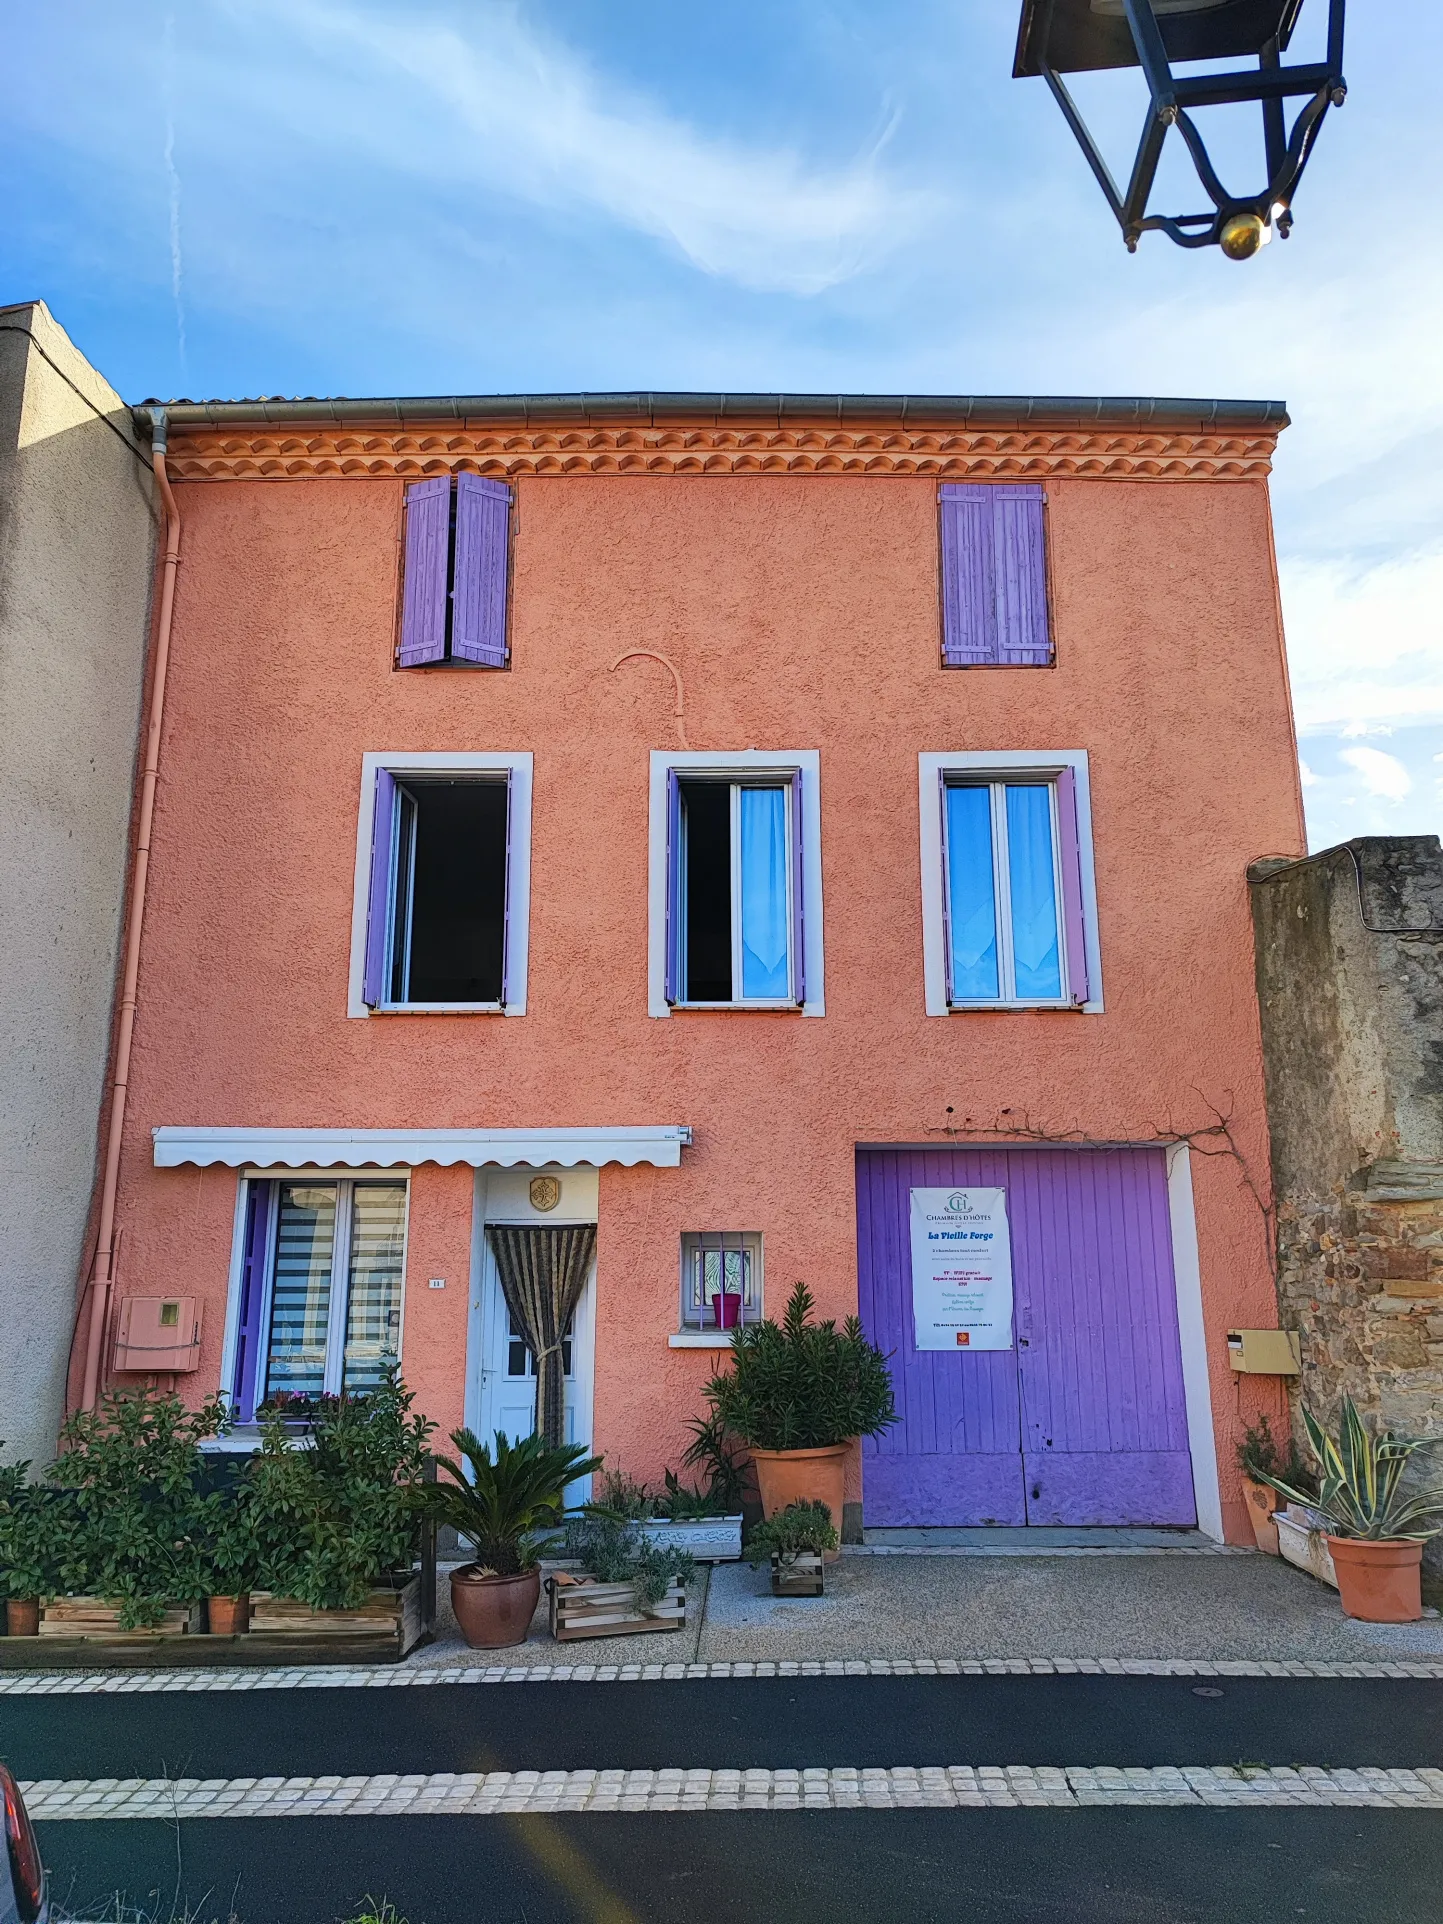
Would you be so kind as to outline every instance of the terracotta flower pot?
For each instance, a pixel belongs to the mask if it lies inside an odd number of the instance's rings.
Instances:
[[[1344,1538],[1331,1535],[1327,1539],[1337,1575],[1343,1612],[1354,1619],[1372,1622],[1409,1622],[1421,1619],[1421,1542],[1414,1540],[1369,1540]]]
[[[826,1447],[780,1451],[751,1449],[764,1516],[769,1519],[797,1500],[816,1500],[826,1505],[840,1535],[844,1489],[844,1469],[848,1444]],[[837,1549],[824,1554],[827,1562],[835,1562],[841,1553]]]
[[[513,1576],[483,1575],[475,1564],[465,1565],[451,1573],[451,1595],[453,1610],[465,1640],[471,1647],[492,1648],[524,1643],[540,1596],[540,1573],[536,1568]]]
[[[1242,1480],[1250,1518],[1258,1550],[1274,1556],[1280,1555],[1278,1531],[1273,1515],[1284,1503],[1282,1496],[1270,1486],[1244,1475]]]
[[[208,1622],[210,1635],[231,1636],[249,1632],[250,1598],[248,1592],[232,1596],[211,1596],[208,1601]]]
[[[12,1637],[25,1636],[38,1636],[41,1605],[39,1599],[9,1599],[6,1604],[6,1620],[7,1634]]]

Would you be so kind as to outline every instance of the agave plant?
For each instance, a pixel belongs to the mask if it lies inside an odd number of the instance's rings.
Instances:
[[[565,1487],[572,1481],[601,1469],[602,1458],[589,1456],[584,1445],[550,1445],[537,1433],[512,1443],[503,1431],[496,1434],[495,1451],[467,1428],[452,1431],[450,1438],[471,1472],[454,1459],[437,1455],[438,1482],[427,1490],[424,1501],[429,1513],[475,1545],[477,1563],[502,1577],[533,1569],[544,1547],[562,1525]]]
[[[1253,1473],[1290,1500],[1321,1514],[1333,1536],[1362,1540],[1423,1540],[1443,1531],[1443,1507],[1443,1483],[1403,1491],[1399,1485],[1412,1454],[1441,1439],[1402,1437],[1386,1429],[1370,1434],[1350,1396],[1343,1396],[1338,1439],[1328,1436],[1309,1410],[1302,1412],[1309,1442],[1321,1468],[1317,1494],[1303,1491],[1280,1476],[1259,1470]]]

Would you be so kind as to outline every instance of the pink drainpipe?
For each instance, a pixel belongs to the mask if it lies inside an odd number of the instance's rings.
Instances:
[[[141,785],[135,859],[127,908],[127,930],[112,1089],[105,1142],[97,1247],[88,1285],[88,1318],[81,1408],[94,1408],[100,1383],[103,1337],[108,1318],[114,1274],[118,1178],[137,998],[138,976],[177,570],[180,556],[181,521],[166,469],[166,410],[152,409],[152,464],[165,512],[165,543],[162,563],[155,658]]]

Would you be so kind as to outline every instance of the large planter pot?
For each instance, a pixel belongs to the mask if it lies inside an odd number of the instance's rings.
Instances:
[[[636,1527],[645,1540],[660,1548],[673,1548],[690,1553],[697,1562],[714,1562],[740,1560],[743,1517],[738,1513],[730,1516],[677,1520],[654,1518],[640,1520]]]
[[[1417,1621],[1422,1615],[1420,1576],[1422,1545],[1419,1541],[1350,1539],[1329,1535],[1328,1542],[1337,1574],[1342,1609],[1349,1617],[1370,1622],[1393,1623]]]
[[[248,1592],[230,1596],[211,1596],[208,1600],[208,1627],[210,1635],[231,1636],[247,1633],[249,1629],[251,1605]]]
[[[509,1576],[483,1575],[475,1564],[467,1564],[451,1573],[451,1600],[457,1622],[468,1645],[480,1648],[495,1648],[524,1643],[540,1597],[540,1572],[536,1569]]]
[[[39,1599],[9,1599],[6,1604],[6,1632],[11,1637],[38,1637],[41,1605]]]
[[[1281,1555],[1277,1526],[1273,1515],[1282,1505],[1284,1500],[1279,1493],[1270,1486],[1245,1475],[1242,1480],[1250,1519],[1258,1550],[1274,1556]]]
[[[816,1500],[827,1506],[834,1526],[840,1533],[844,1491],[844,1470],[848,1444],[825,1447],[782,1451],[751,1449],[764,1515],[768,1519],[797,1501]],[[840,1553],[836,1550],[825,1553],[828,1562],[837,1560]]]
[[[1281,1558],[1337,1590],[1338,1580],[1326,1535],[1315,1512],[1290,1504],[1274,1513],[1273,1520],[1278,1533]]]

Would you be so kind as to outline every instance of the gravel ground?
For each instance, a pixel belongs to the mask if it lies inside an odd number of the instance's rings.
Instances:
[[[692,1589],[685,1630],[557,1645],[548,1635],[544,1596],[527,1642],[499,1657],[508,1664],[697,1662],[708,1661],[1030,1657],[1367,1662],[1443,1657],[1443,1622],[1435,1614],[1414,1625],[1368,1625],[1344,1618],[1335,1592],[1275,1559],[1254,1553],[1194,1556],[1166,1554],[1102,1557],[982,1557],[846,1555],[828,1571],[824,1598],[779,1600],[770,1595],[767,1573],[744,1563],[717,1566]],[[444,1570],[439,1584],[437,1639],[408,1661],[425,1667],[477,1662],[454,1627]]]

